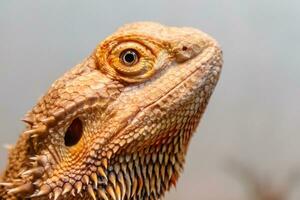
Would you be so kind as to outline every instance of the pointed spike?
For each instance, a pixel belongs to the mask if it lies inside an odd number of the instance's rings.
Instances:
[[[29,163],[28,164],[32,167],[34,168],[37,167],[37,162],[34,161],[29,161]],[[21,172],[19,176],[21,176],[22,173]],[[25,172],[26,170],[22,171]],[[28,169],[27,169],[28,170]]]
[[[48,199],[52,199],[54,194],[53,193],[52,191],[51,193],[49,193],[48,197],[50,198]]]
[[[91,185],[88,185],[88,189],[87,187],[88,191],[88,193],[89,193],[93,200],[96,200],[96,197],[93,189]]]
[[[147,154],[146,157],[146,164],[149,164],[151,158],[151,154]]]
[[[107,169],[108,165],[108,160],[105,158],[104,157],[101,161],[102,166],[106,169]]]
[[[111,159],[111,158],[113,154],[112,150],[108,150],[106,153],[107,158],[110,159]]]
[[[110,185],[106,188],[107,193],[111,196],[112,200],[116,200],[116,195],[115,195],[113,187]]]
[[[50,116],[50,117],[43,119],[40,121],[44,124],[50,126],[54,123],[55,123],[56,120],[54,116]]]
[[[130,154],[126,154],[125,158],[126,162],[129,162],[131,158],[131,155]]]
[[[130,172],[131,172],[135,171],[133,169],[133,162],[129,162],[131,163],[127,163],[129,164],[127,165]]]
[[[41,179],[37,179],[34,183],[33,181],[33,185],[37,186],[38,187],[41,185],[42,181]]]
[[[152,162],[155,163],[157,159],[157,155],[158,154],[154,153],[152,155]]]
[[[167,167],[168,180],[170,180],[173,173],[173,170],[172,165],[169,164]]]
[[[20,120],[22,121],[28,125],[32,126],[34,122],[34,121],[31,117],[27,116],[26,116],[22,119]]]
[[[17,186],[13,183],[9,182],[0,182],[0,186],[8,187],[12,187]]]
[[[32,192],[34,188],[32,184],[30,183],[26,183],[22,185],[15,188],[10,189],[8,190],[8,194],[12,194],[23,193],[28,193]]]
[[[86,175],[85,174],[82,178],[82,182],[86,185],[89,185],[89,177]]]
[[[159,153],[158,156],[159,160],[158,158],[160,164],[162,164],[163,158],[163,153]]]
[[[51,187],[48,185],[42,185],[39,192],[30,196],[30,198],[43,196],[49,194],[51,191]]]
[[[118,177],[118,182],[120,183],[121,187],[122,199],[125,199],[126,189],[126,187],[124,179],[122,172],[119,172]]]
[[[153,165],[152,164],[148,165],[148,169],[147,167],[148,171],[147,169],[149,177],[151,177],[153,173],[152,170],[153,172]]]
[[[119,184],[117,184],[115,188],[115,192],[117,199],[117,200],[121,200],[121,190]]]
[[[44,171],[45,171],[43,167],[37,167],[26,171],[21,174],[21,177],[29,177],[27,176],[33,175],[35,177],[39,177],[43,175]]]
[[[36,133],[36,129],[29,129],[31,130],[27,130],[22,133],[26,135],[28,135],[26,134],[31,135]]]
[[[169,161],[169,154],[166,153],[164,156],[164,165],[167,165]]]
[[[173,173],[170,179],[170,183],[175,187],[176,187],[177,181],[177,179],[178,175],[176,173],[175,171],[174,175]]]
[[[130,173],[126,173],[125,175],[126,189],[126,194],[129,199],[131,195],[131,180],[129,174]]]
[[[82,197],[83,197],[83,193],[79,193],[79,196]]]
[[[142,157],[140,154],[140,161],[141,165],[144,165],[145,163],[145,156],[143,155]]]
[[[151,193],[155,193],[156,188],[155,185],[155,178],[153,175],[150,179],[150,189]]]
[[[33,134],[32,133],[31,138],[38,138],[40,136],[37,134]]]
[[[91,179],[94,183],[94,187],[97,188],[98,180],[97,174],[96,173],[92,173],[90,179],[91,177]]]
[[[133,197],[134,193],[135,195],[137,190],[138,184],[138,182],[136,177],[133,178],[132,187],[132,192],[131,197]]]
[[[173,155],[172,153],[169,157],[172,164],[174,165],[176,161],[174,153]]]
[[[166,176],[163,182],[164,188],[165,188],[169,189],[170,187],[170,182],[167,177],[168,176]]]
[[[109,177],[108,177],[110,182],[111,182],[114,188],[116,187],[116,177],[114,173],[112,171],[109,175]]]
[[[71,191],[71,193],[75,198],[76,194],[74,187]]]
[[[117,161],[117,163],[115,163],[113,168],[114,168],[115,173],[118,174],[121,168],[120,169],[120,165]]]
[[[138,188],[137,195],[140,196],[141,196],[141,195],[143,188],[144,182],[142,177],[139,177],[138,180],[139,184],[138,182]]]
[[[45,167],[48,163],[48,157],[45,155],[37,155],[39,156],[31,157],[30,159],[35,161],[39,164]]]
[[[72,185],[69,183],[65,183],[63,187],[62,195],[64,195],[68,193],[72,190]]]
[[[18,179],[20,178],[11,180],[11,184],[5,183],[3,183],[3,186],[7,185],[8,188],[13,187],[17,187],[21,185],[24,185],[24,180],[22,179]]]
[[[160,170],[162,181],[164,181],[166,177],[165,168],[166,168],[163,164],[160,169]]]
[[[156,162],[154,166],[154,172],[157,179],[159,176],[159,164]]]
[[[143,187],[143,178],[141,172],[140,165],[139,167],[139,162],[136,162],[135,164],[136,172],[138,179],[138,187],[137,196],[141,196],[141,194]]]
[[[180,174],[181,170],[180,164],[179,163],[175,163],[174,168],[176,173],[179,174]]]
[[[98,169],[98,171],[99,175],[103,177],[103,178],[107,180],[108,179],[106,174],[103,168],[101,167],[96,168]]]
[[[150,182],[148,177],[146,177],[145,179],[145,183],[144,181],[146,190],[148,196],[150,196]]]
[[[14,181],[12,182],[17,183],[24,183],[24,179],[18,178],[12,180]]]
[[[138,153],[136,152],[134,152],[132,158],[133,156],[133,160],[136,160],[138,156]]]
[[[161,178],[159,172],[159,167],[160,169],[159,164],[160,163],[156,162],[154,168],[155,175],[156,181],[156,185],[157,193],[160,194],[161,186]]]
[[[28,158],[30,159],[28,160],[37,161],[37,156],[33,156]]]
[[[161,190],[161,181],[160,177],[157,177],[156,185],[157,193],[160,194]]]
[[[22,134],[35,135],[42,135],[47,132],[47,128],[48,130],[47,126],[43,125],[41,125],[36,128],[29,130],[26,131]]]
[[[56,188],[53,190],[54,196],[54,200],[57,200],[62,193],[62,189],[60,188]]]
[[[3,148],[4,148],[9,151],[14,148],[14,145],[10,144],[3,144]]]
[[[20,177],[26,170],[26,168],[21,168],[19,171],[18,175],[16,176]]]
[[[142,171],[143,177],[147,177],[147,167],[146,166],[142,166]]]
[[[82,183],[83,182],[80,181],[76,182],[74,186],[76,190],[77,194],[79,194],[81,192],[82,188]]]
[[[121,168],[124,174],[128,173],[127,172],[127,164],[126,163],[122,163],[121,166]]]
[[[96,191],[98,191],[98,197],[101,199],[105,200],[109,200],[109,198],[108,198],[105,190],[101,188],[100,188]]]

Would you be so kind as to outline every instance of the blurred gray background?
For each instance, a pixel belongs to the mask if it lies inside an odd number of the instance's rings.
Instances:
[[[289,187],[289,178],[296,171],[300,172],[300,65],[300,41],[300,1],[252,0],[245,1],[235,0],[171,1],[161,0],[141,1],[137,0],[119,1],[43,1],[28,0],[24,1],[8,0],[0,0],[0,144],[14,144],[24,125],[19,121],[26,111],[30,109],[56,78],[79,62],[91,52],[99,42],[124,23],[146,20],[155,21],[170,25],[196,27],[214,36],[223,48],[225,61],[222,76],[200,126],[191,143],[184,172],[175,190],[166,196],[167,200],[199,199],[210,200],[242,200],[251,199],[248,186],[229,167],[230,160],[236,160],[250,168],[264,180],[271,178],[275,188]],[[300,184],[291,191],[288,199],[300,200]],[[6,149],[0,148],[0,168],[4,168],[6,161]]]

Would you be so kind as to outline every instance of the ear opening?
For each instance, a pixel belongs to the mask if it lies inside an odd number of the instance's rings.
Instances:
[[[77,119],[74,119],[70,126],[68,128],[66,132],[64,137],[64,141],[65,145],[70,147],[75,145],[79,142],[82,137],[83,133],[83,127],[82,122],[79,118],[75,118]]]

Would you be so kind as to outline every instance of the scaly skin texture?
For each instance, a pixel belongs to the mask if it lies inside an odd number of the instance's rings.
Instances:
[[[54,82],[49,90],[26,116],[24,120],[27,125],[26,129],[21,135],[17,143],[9,152],[9,161],[1,179],[0,194],[2,199],[22,199],[26,197],[33,199],[111,199],[115,200],[140,199],[161,199],[166,191],[175,185],[182,170],[190,139],[198,124],[219,77],[222,64],[222,53],[216,41],[201,31],[191,28],[168,27],[148,21],[126,25],[100,43],[90,56]],[[125,58],[126,52],[135,52]]]

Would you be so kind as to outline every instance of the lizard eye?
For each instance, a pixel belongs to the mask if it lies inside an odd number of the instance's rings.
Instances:
[[[110,40],[105,43],[102,43],[97,50],[96,55],[98,59],[100,69],[104,72],[112,76],[117,79],[127,82],[132,83],[136,83],[145,80],[149,77],[154,74],[156,70],[155,65],[157,61],[161,64],[161,61],[156,59],[158,55],[161,57],[161,55],[168,55],[166,54],[162,54],[159,44],[153,43],[150,41],[138,39],[136,40],[131,37],[127,38],[121,37],[122,41],[118,41],[119,39]]]
[[[137,63],[139,59],[138,53],[135,50],[131,49],[127,49],[125,50],[121,53],[120,58],[123,63],[124,64],[128,66],[131,66]]]
[[[72,146],[77,144],[80,140],[82,136],[83,131],[82,122],[79,118],[75,118],[77,119],[74,119],[70,126],[68,128],[65,134],[64,138],[64,142],[66,146]]]

